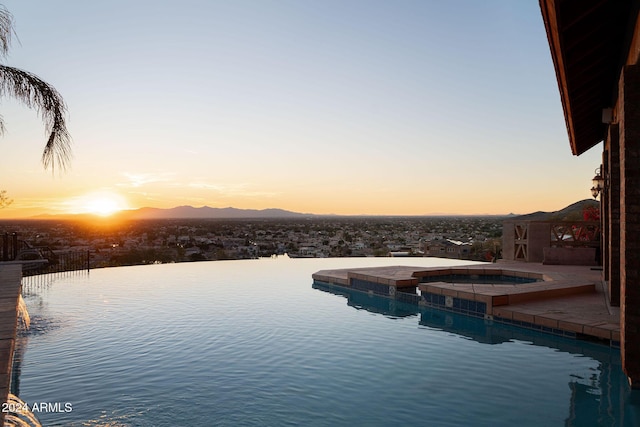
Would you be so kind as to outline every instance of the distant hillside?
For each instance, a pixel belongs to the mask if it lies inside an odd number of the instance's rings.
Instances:
[[[304,218],[313,215],[309,214],[298,213],[280,209],[265,209],[261,210],[249,209],[239,209],[231,207],[221,208],[214,208],[206,206],[198,208],[190,206],[182,206],[168,209],[153,208],[147,207],[120,213],[119,216],[129,219],[242,219],[265,218]]]
[[[583,220],[583,213],[584,209],[590,207],[599,208],[600,204],[597,200],[589,199],[585,199],[572,204],[560,210],[552,212],[546,212],[540,211],[528,214],[516,216],[512,216],[507,219],[515,221],[521,220],[534,221],[568,221]]]

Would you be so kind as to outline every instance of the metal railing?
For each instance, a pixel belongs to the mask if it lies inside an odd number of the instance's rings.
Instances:
[[[550,246],[557,247],[599,247],[600,243],[600,222],[596,221],[551,221],[550,226],[551,231],[550,238]]]
[[[42,254],[46,263],[39,261],[33,262],[23,261],[23,276],[30,276],[44,274],[56,273],[73,271],[90,270],[90,251],[80,251],[76,250],[74,251],[54,252],[47,247],[42,248],[33,248]]]
[[[0,247],[0,260],[3,262],[12,262],[22,264],[22,273],[23,277],[37,275],[72,271],[87,270],[91,269],[90,260],[90,250],[76,250],[54,251],[47,247],[38,247],[32,246],[27,242],[18,238],[18,233],[4,233],[0,238],[1,242]]]

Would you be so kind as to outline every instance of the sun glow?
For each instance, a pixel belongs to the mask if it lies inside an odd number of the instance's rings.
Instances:
[[[85,195],[73,202],[73,210],[77,213],[84,213],[97,215],[105,217],[129,208],[128,207],[126,200],[118,194],[110,192],[96,192]]]

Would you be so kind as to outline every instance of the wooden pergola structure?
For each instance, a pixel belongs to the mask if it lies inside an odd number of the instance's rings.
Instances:
[[[578,156],[603,141],[602,172],[606,182],[601,197],[603,241],[603,279],[607,282],[609,299],[612,306],[620,306],[621,322],[621,351],[623,368],[633,388],[640,388],[640,62],[640,24],[639,20],[640,0],[539,0],[555,69],[572,153]]]

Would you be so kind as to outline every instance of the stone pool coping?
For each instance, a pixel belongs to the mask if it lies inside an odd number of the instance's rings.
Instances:
[[[0,402],[7,402],[8,395],[10,391],[11,373],[16,336],[17,320],[17,303],[21,288],[21,279],[22,269],[20,264],[2,264],[0,267]],[[0,425],[4,425],[5,412],[0,412]]]
[[[322,282],[427,306],[433,307],[540,331],[569,337],[601,340],[613,346],[619,346],[620,338],[619,308],[608,306],[601,272],[588,266],[550,266],[537,263],[501,262],[493,264],[478,264],[462,266],[433,267],[393,266],[328,270],[321,270],[312,275],[314,281]],[[505,284],[459,284],[440,282],[419,283],[422,277],[452,274],[480,275],[507,275],[541,280],[533,283]],[[411,291],[416,288],[420,290],[419,296],[402,291]]]

